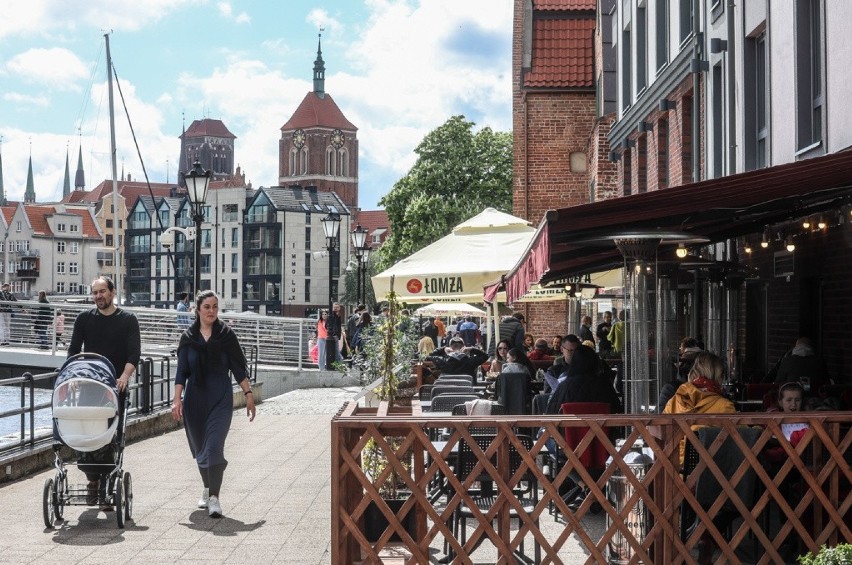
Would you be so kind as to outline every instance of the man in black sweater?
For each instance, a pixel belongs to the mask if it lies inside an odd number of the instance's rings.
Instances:
[[[92,282],[92,295],[96,308],[79,314],[75,320],[71,341],[68,350],[68,358],[81,352],[96,353],[105,357],[110,361],[115,369],[119,393],[120,413],[123,414],[129,380],[141,358],[141,341],[138,321],[134,315],[119,308],[114,304],[115,288],[113,281],[107,277],[100,277]],[[93,505],[104,501],[106,481],[99,472],[86,472],[88,483],[88,504]],[[96,451],[93,455],[93,463],[101,463],[100,456]],[[104,505],[101,510],[108,511],[113,507]],[[108,462],[111,454],[103,454]]]

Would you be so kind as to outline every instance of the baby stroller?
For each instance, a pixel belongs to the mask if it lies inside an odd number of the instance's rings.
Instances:
[[[54,425],[54,455],[55,477],[45,481],[43,492],[43,515],[46,528],[53,528],[55,520],[62,519],[65,506],[105,506],[114,508],[118,527],[122,528],[132,516],[133,491],[130,473],[122,471],[127,401],[120,402],[114,368],[107,358],[91,353],[81,353],[69,358],[58,372],[52,398],[52,414]],[[100,476],[97,488],[91,484],[69,485],[68,470],[59,452],[64,444],[76,452],[76,465],[83,473]]]

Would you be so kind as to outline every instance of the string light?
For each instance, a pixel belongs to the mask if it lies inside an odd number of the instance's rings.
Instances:
[[[747,238],[744,243],[744,252],[747,254],[752,254],[753,250]]]
[[[764,230],[760,246],[765,249],[769,247],[770,236],[771,238],[769,227],[768,229],[768,225]]]
[[[676,256],[681,259],[685,258],[687,255],[687,250],[686,248],[683,244],[679,244],[676,250]]]
[[[786,250],[791,253],[795,251],[795,244],[794,244],[792,236],[787,236],[786,241],[785,239]]]
[[[817,225],[818,229],[822,230],[826,228],[826,223],[823,217],[821,216],[820,215]]]
[[[810,229],[811,225],[810,219],[809,218],[805,218],[802,223],[802,227],[805,229]]]

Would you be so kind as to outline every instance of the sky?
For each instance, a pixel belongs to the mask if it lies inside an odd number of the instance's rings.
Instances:
[[[312,72],[320,29],[326,72],[325,89],[359,131],[359,206],[375,210],[379,201],[415,162],[414,150],[425,135],[459,113],[480,127],[503,131],[511,130],[511,62],[512,0],[1,0],[0,5],[0,127],[3,185],[8,200],[23,200],[31,153],[37,202],[61,200],[67,153],[70,157],[72,191],[80,146],[88,189],[111,177],[109,113],[104,33],[109,33],[110,51],[117,77],[114,93],[118,170],[142,182],[145,169],[151,182],[175,182],[182,124],[207,117],[221,120],[235,136],[235,160],[254,187],[277,185],[279,131],[312,87]],[[135,132],[140,160],[129,125]]]

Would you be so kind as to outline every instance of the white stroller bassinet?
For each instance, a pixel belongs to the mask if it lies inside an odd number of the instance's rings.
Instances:
[[[54,389],[52,404],[52,413],[58,438],[74,451],[89,452],[95,451],[109,444],[114,438],[119,425],[119,400],[113,368],[106,358],[87,357],[79,359],[70,359],[60,370]]]

